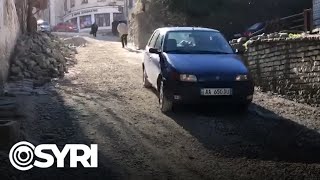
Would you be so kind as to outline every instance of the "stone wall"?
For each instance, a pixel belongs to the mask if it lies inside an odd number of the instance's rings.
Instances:
[[[150,17],[144,12],[141,12],[134,15],[134,20],[133,17],[129,23],[129,41],[133,43],[137,49],[144,49],[148,41],[154,30],[160,27],[159,25],[155,25],[151,23],[144,23],[147,22],[152,22]]]
[[[247,62],[257,86],[261,87],[263,91],[270,91],[284,95],[285,95],[291,99],[313,104],[320,104],[320,37],[302,36],[294,39],[286,38],[262,38],[253,41],[249,41],[247,45],[247,52],[246,54]]]
[[[132,12],[129,16],[129,40],[134,43],[135,46],[139,49],[144,49],[148,41],[154,30],[161,27],[170,26],[178,26],[185,25],[185,18],[182,14],[174,13],[170,12],[164,5],[161,0],[138,0],[136,3]]]
[[[17,14],[14,0],[0,0],[0,95],[2,90],[3,85],[7,78],[8,74],[9,64],[9,60],[12,53],[14,49],[15,44],[20,31],[20,27]]]

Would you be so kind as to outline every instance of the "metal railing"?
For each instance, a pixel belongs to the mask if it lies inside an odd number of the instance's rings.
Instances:
[[[313,27],[312,9],[305,9],[304,12],[297,14],[292,15],[278,19],[270,20],[272,21],[267,21],[267,24],[266,31],[272,33],[270,32],[285,31],[285,30],[292,31],[312,31]]]

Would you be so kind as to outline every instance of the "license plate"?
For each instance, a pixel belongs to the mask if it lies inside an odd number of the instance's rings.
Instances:
[[[230,88],[217,88],[213,89],[201,89],[201,95],[206,96],[228,96],[232,95],[232,89]]]

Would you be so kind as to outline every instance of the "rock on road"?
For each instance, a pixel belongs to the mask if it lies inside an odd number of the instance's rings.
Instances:
[[[99,169],[68,170],[58,169],[36,169],[27,173],[21,174],[20,178],[43,179],[53,177],[59,178],[98,179],[303,179],[315,179],[320,176],[320,136],[317,132],[320,126],[319,109],[309,106],[296,103],[274,95],[257,92],[255,96],[255,101],[247,115],[233,114],[232,109],[216,107],[187,107],[173,115],[166,116],[159,111],[156,94],[152,91],[142,87],[142,72],[141,67],[142,53],[129,49],[122,49],[120,43],[115,41],[111,38],[98,40],[86,38],[89,42],[89,46],[79,48],[77,56],[78,64],[72,68],[65,78],[58,83],[56,93],[48,96],[30,97],[30,104],[25,107],[29,113],[27,119],[24,123],[27,138],[36,144],[47,143],[54,143],[62,146],[69,143],[98,144],[99,154]]]

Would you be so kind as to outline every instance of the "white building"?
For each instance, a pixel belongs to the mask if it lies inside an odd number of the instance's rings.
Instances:
[[[110,30],[113,20],[122,20],[126,17],[123,16],[124,0],[64,0],[64,8],[65,14],[63,17],[63,21],[72,23],[76,25],[81,32],[90,30],[90,27],[95,21],[99,27],[99,30]]]
[[[50,20],[50,13],[49,4],[49,0],[42,0],[40,1],[39,2],[42,10],[36,9],[38,8],[33,8],[33,12],[34,16],[37,20],[41,20],[49,22]]]
[[[313,0],[313,15],[314,23],[313,21],[315,28],[320,28],[320,0]]]
[[[128,21],[133,10],[136,4],[137,0],[125,0],[124,5],[124,15],[127,21]]]
[[[41,5],[46,7],[46,9],[42,10],[38,10],[35,8],[33,9],[33,13],[34,13],[37,20],[43,20],[49,22],[51,26],[54,26],[61,22],[63,22],[63,16],[65,15],[64,6],[64,0],[49,0],[45,1],[40,1],[48,4],[46,4]]]
[[[33,13],[35,13],[34,15],[37,20],[41,19],[42,20],[49,22],[50,17],[49,16],[49,11],[48,9],[44,10],[36,11],[38,10],[34,8]]]
[[[48,7],[49,11],[49,23],[53,26],[57,25],[59,23],[63,22],[63,16],[65,15],[64,6],[64,0],[50,0],[49,3]]]

